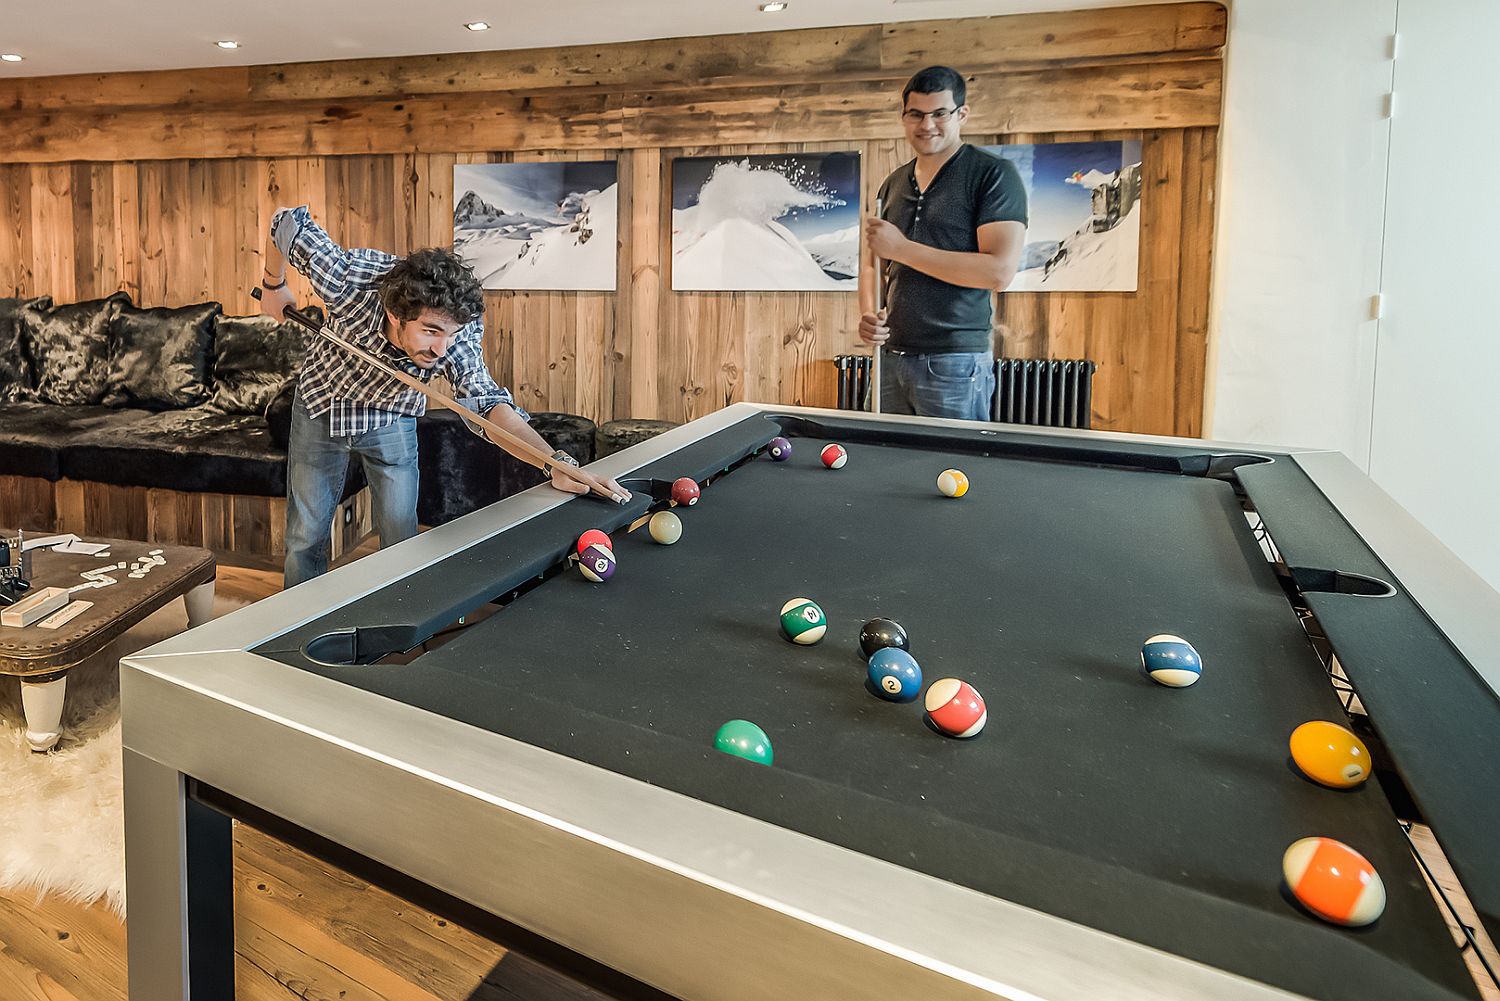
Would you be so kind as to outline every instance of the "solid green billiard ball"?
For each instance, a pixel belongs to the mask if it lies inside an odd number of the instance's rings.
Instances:
[[[772,765],[773,752],[769,738],[759,726],[747,720],[735,719],[727,722],[718,729],[714,741],[716,750],[750,761],[766,765]]]

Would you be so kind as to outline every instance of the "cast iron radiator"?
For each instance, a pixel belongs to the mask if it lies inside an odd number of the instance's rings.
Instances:
[[[997,362],[996,390],[992,417],[994,421],[1017,424],[1088,429],[1091,425],[1092,378],[1097,367],[1094,362],[1086,360],[1007,359]]]
[[[1092,379],[1097,367],[1095,362],[1084,360],[1008,359],[1000,359],[996,365],[996,390],[992,412],[994,421],[1027,425],[1078,428],[1090,428]],[[871,358],[867,355],[839,355],[834,358],[838,380],[838,405],[840,409],[870,411]]]

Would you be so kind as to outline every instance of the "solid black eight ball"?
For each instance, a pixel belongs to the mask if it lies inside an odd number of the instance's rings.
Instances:
[[[887,618],[875,618],[866,622],[862,627],[860,633],[860,645],[862,653],[867,660],[879,649],[893,647],[909,651],[909,641],[906,631],[899,623]]]

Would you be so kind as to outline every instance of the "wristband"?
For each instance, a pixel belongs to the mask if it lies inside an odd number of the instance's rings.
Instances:
[[[563,462],[575,467],[579,467],[579,462],[564,450],[558,449],[552,454],[551,458],[559,462]]]
[[[286,287],[287,282],[285,276],[278,284],[269,284],[263,279],[261,283],[262,288],[269,291],[275,291]]]

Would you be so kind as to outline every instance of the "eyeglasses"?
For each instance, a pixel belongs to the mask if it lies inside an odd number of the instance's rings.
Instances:
[[[901,116],[905,122],[919,126],[929,116],[935,124],[942,125],[957,113],[958,108],[953,108],[941,108],[934,111],[925,113],[912,109],[903,112]]]

